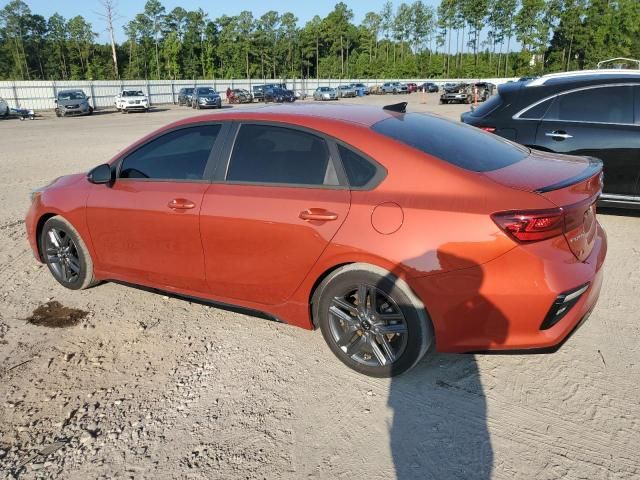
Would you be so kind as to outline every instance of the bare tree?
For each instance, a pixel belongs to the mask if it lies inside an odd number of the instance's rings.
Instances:
[[[104,9],[103,13],[96,12],[98,16],[106,22],[107,26],[107,31],[109,32],[112,50],[112,55],[115,77],[116,79],[120,79],[119,74],[116,47],[113,22],[118,19],[117,12],[117,2],[114,0],[101,0],[100,3]]]

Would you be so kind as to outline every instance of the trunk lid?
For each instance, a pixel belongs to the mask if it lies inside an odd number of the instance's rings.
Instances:
[[[564,235],[571,250],[580,261],[586,261],[593,247],[597,231],[596,210],[596,202],[602,190],[602,162],[596,158],[571,156],[537,151],[533,151],[526,159],[501,169],[482,173],[497,183],[521,190],[529,191],[540,195],[562,209],[564,216]]]

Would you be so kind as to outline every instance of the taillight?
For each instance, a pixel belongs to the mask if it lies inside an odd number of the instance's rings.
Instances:
[[[495,127],[479,127],[483,130],[488,132],[493,133],[497,130],[496,129]]]
[[[543,240],[564,234],[564,214],[561,208],[554,209],[542,210],[512,211],[495,213],[491,215],[492,219],[500,228],[517,241],[522,242],[530,242]]]

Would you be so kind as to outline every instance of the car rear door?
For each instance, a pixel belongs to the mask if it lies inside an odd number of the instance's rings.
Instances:
[[[206,265],[206,276],[211,292],[222,299],[239,300],[269,305],[283,303],[293,294],[345,220],[350,207],[350,194],[337,172],[333,145],[320,135],[292,126],[277,124],[242,122],[236,126],[234,146],[229,146],[228,162],[221,162],[214,181],[204,195],[201,212],[200,225]]]
[[[121,279],[137,283],[158,285],[162,287],[206,291],[203,250],[200,236],[199,217],[203,196],[209,185],[207,169],[211,167],[228,125],[220,123],[204,123],[172,129],[145,143],[123,157],[117,164],[117,178],[112,185],[93,185],[87,203],[87,220],[99,267]]]
[[[554,152],[597,157],[603,161],[605,195],[636,195],[640,166],[640,126],[634,118],[634,85],[613,85],[589,87],[560,94],[553,100],[539,124],[536,133],[536,145]]]

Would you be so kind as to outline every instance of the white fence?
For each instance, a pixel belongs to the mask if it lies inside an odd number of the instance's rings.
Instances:
[[[124,88],[141,90],[146,93],[152,105],[176,103],[179,90],[184,87],[203,86],[211,86],[224,96],[227,88],[244,88],[250,91],[253,85],[284,82],[288,88],[311,94],[319,86],[335,86],[351,83],[363,83],[368,86],[393,81],[421,83],[432,82],[440,85],[447,82],[474,81],[469,79],[452,79],[347,79],[284,79],[280,80],[264,79],[202,80],[137,80],[115,81],[0,81],[0,97],[4,98],[11,107],[41,110],[56,108],[54,101],[58,91],[65,89],[82,89],[90,98],[93,108],[104,108],[113,107],[114,96]],[[516,79],[508,78],[487,78],[481,79],[498,85]]]

